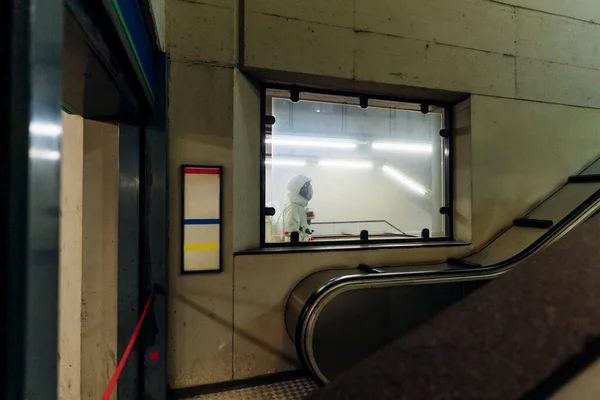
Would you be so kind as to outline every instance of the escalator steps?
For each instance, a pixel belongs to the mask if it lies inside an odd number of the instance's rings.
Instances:
[[[571,176],[569,179],[569,183],[600,183],[600,174],[589,174],[587,175],[581,175]]]
[[[469,268],[481,268],[482,266],[481,264],[470,262],[466,260],[458,258],[451,257],[447,259],[447,263],[451,265]]]
[[[553,221],[549,220],[534,219],[524,218],[518,218],[513,221],[513,225],[520,227],[524,227],[544,229],[548,229],[553,226]]]
[[[359,264],[358,269],[362,271],[370,274],[377,273],[381,273],[384,272],[380,270],[372,267],[365,264]]]

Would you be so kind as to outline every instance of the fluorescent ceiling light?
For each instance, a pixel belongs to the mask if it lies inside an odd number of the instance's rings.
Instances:
[[[281,146],[294,147],[312,147],[329,148],[352,149],[357,147],[356,142],[342,139],[338,140],[334,139],[330,139],[310,138],[286,137],[274,137],[265,139],[265,143]]]
[[[357,160],[356,161],[352,160],[320,160],[317,165],[328,167],[334,167],[357,168],[370,168],[374,165],[372,162]]]
[[[432,144],[422,143],[396,142],[375,142],[371,145],[373,149],[383,151],[405,152],[418,153],[432,153]]]
[[[306,165],[306,161],[302,160],[284,159],[267,159],[264,164],[271,165],[292,166],[304,166]]]
[[[34,148],[29,150],[29,156],[30,158],[47,160],[59,160],[61,156],[60,152],[58,151],[46,150],[36,149]]]
[[[29,125],[29,130],[31,134],[40,136],[57,137],[61,135],[62,131],[62,127],[60,124],[50,123],[46,123],[34,122]]]
[[[394,178],[398,181],[414,191],[419,194],[424,195],[427,193],[427,189],[404,174],[397,170],[386,165],[387,166],[383,166],[383,170],[389,175]]]

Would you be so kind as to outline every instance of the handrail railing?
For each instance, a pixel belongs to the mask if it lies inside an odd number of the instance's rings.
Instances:
[[[345,221],[322,221],[312,222],[312,225],[331,225],[354,224],[362,224],[379,223],[383,223],[389,226],[402,234],[407,234],[405,232],[388,221],[381,219],[379,220],[367,220]]]

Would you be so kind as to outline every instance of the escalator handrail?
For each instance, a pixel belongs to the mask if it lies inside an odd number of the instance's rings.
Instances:
[[[367,283],[382,287],[384,282],[390,282],[388,286],[393,286],[393,283],[436,283],[471,280],[481,280],[495,277],[507,271],[542,248],[560,237],[573,227],[587,218],[600,207],[600,188],[571,211],[568,215],[550,228],[539,238],[522,251],[509,258],[497,263],[477,268],[455,268],[438,271],[424,271],[384,272],[376,274],[354,274],[339,276],[328,281],[311,294],[300,310],[296,323],[294,335],[296,349],[303,365],[324,383],[328,381],[308,359],[304,338],[307,333],[309,324],[314,317],[314,311],[320,303],[342,288],[355,284]],[[288,329],[288,334],[293,335]]]

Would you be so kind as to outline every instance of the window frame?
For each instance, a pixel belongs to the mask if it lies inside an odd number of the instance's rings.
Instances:
[[[260,90],[260,168],[260,249],[277,249],[293,251],[303,247],[313,248],[322,247],[330,251],[347,251],[349,246],[363,246],[368,245],[372,249],[374,244],[387,248],[396,246],[401,247],[406,247],[411,244],[415,247],[430,243],[455,242],[454,231],[454,148],[453,109],[454,103],[423,99],[411,99],[387,95],[332,90],[291,85],[273,84],[262,84]],[[448,135],[443,137],[442,158],[444,165],[442,176],[443,192],[443,204],[442,209],[446,209],[444,222],[445,236],[429,238],[412,238],[353,240],[325,240],[302,242],[266,242],[265,212],[266,190],[266,142],[267,126],[272,115],[267,115],[267,93],[269,89],[290,91],[290,100],[293,93],[306,93],[357,98],[369,100],[379,100],[406,103],[429,107],[433,106],[444,109],[443,124],[440,134],[443,130]],[[336,250],[336,246],[344,247]]]

